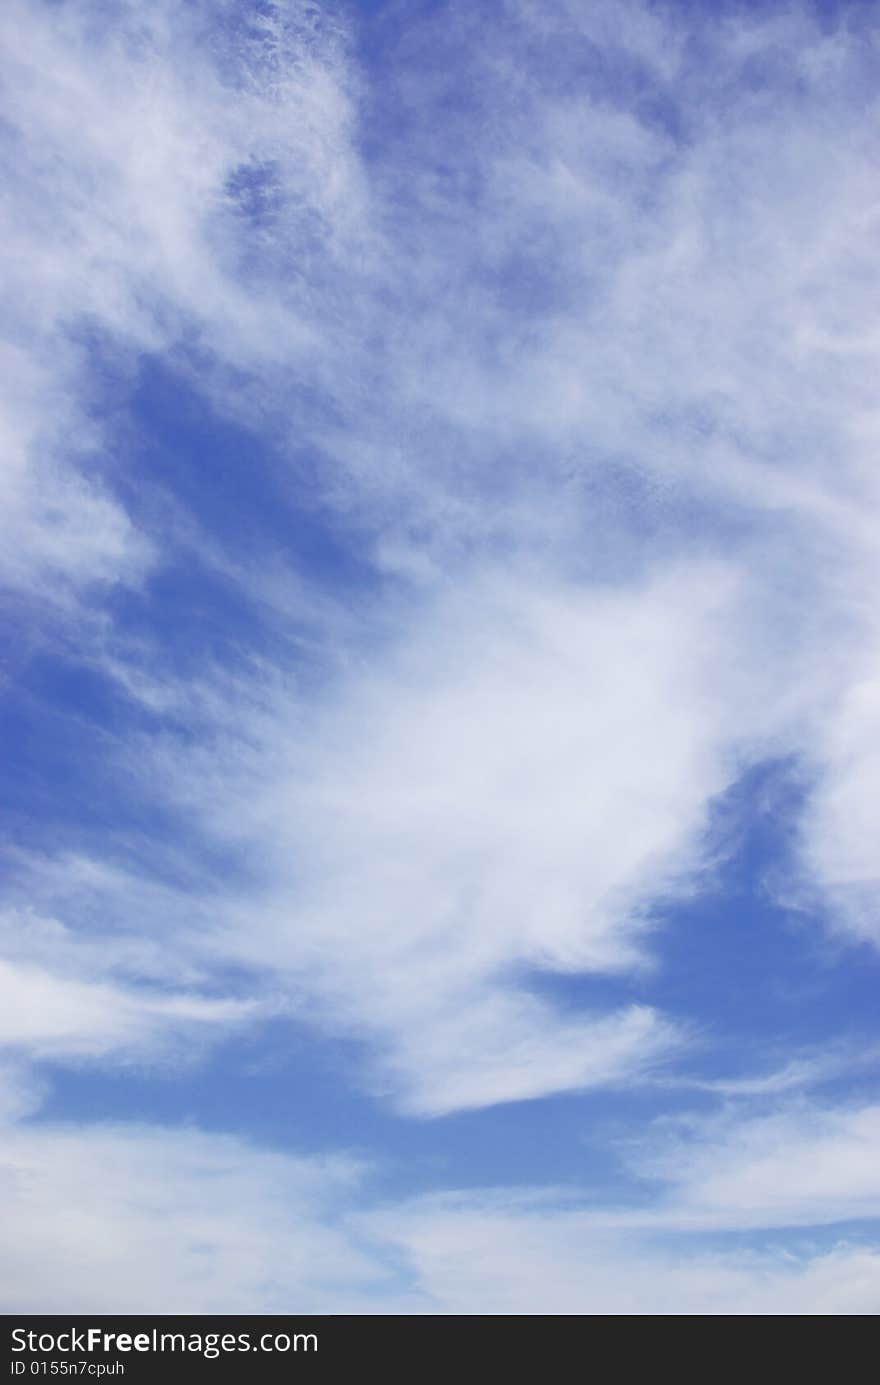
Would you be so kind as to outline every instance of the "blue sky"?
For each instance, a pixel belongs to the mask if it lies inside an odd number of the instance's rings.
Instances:
[[[0,1177],[6,1223],[0,1278],[3,1311],[705,1314],[869,1314],[880,1305],[880,1101],[878,1095],[880,664],[877,445],[877,18],[867,4],[360,3],[10,0],[3,10],[4,344],[2,610],[3,840],[0,903]]]

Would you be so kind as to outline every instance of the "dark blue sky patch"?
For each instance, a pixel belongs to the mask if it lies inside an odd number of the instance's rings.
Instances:
[[[850,1043],[856,1049],[872,1043],[880,981],[880,962],[872,949],[847,941],[830,947],[821,912],[786,905],[785,898],[802,894],[795,854],[800,816],[811,787],[800,766],[790,761],[770,761],[750,771],[716,803],[707,838],[709,857],[717,862],[709,874],[703,872],[694,895],[655,905],[655,919],[646,935],[646,946],[655,961],[648,971],[619,977],[530,973],[523,977],[532,992],[560,1002],[573,1017],[580,1011],[605,1011],[622,1004],[648,1004],[689,1027],[697,1047],[679,1063],[678,1071],[730,1080],[770,1074],[792,1051],[814,1055],[824,1047]]]
[[[614,1198],[633,1192],[619,1157],[603,1140],[611,1134],[613,1146],[635,1122],[646,1122],[670,1107],[669,1092],[593,1093],[511,1103],[476,1112],[453,1113],[440,1120],[403,1120],[358,1087],[363,1058],[359,1046],[341,1040],[313,1039],[295,1023],[279,1021],[262,1026],[214,1049],[197,1067],[131,1067],[124,1074],[92,1065],[60,1070],[40,1120],[93,1120],[110,1108],[123,1120],[153,1119],[162,1123],[237,1133],[291,1153],[319,1153],[329,1147],[355,1152],[376,1164],[376,1189],[405,1195],[454,1187],[475,1189],[491,1185],[569,1185],[581,1195]],[[692,1093],[680,1105],[693,1109]]]

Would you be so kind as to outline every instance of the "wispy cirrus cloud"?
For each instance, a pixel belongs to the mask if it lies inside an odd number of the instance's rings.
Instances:
[[[732,1110],[717,1117],[686,1122],[641,1163],[636,1157],[636,1167],[672,1186],[669,1206],[656,1214],[661,1226],[665,1215],[672,1225],[736,1228],[811,1225],[875,1219],[880,1211],[880,1185],[876,1161],[880,1116],[877,1106],[853,1103],[844,1105],[822,1104],[801,1098],[765,1112]]]
[[[840,1240],[829,1249],[792,1253],[708,1249],[624,1236],[592,1225],[589,1216],[513,1193],[485,1197],[463,1194],[424,1202],[378,1215],[377,1226],[417,1270],[420,1284],[444,1313],[526,1315],[863,1315],[876,1310],[880,1261],[875,1248]]]
[[[394,99],[407,117],[368,170],[357,141],[382,108],[368,105],[339,22],[280,5],[250,18],[225,10],[213,58],[197,42],[207,14],[162,8],[140,26],[124,5],[112,31],[90,26],[88,8],[40,15],[27,53],[12,43],[12,103],[40,158],[12,208],[21,239],[42,247],[26,278],[44,327],[25,353],[36,411],[46,354],[72,363],[63,396],[89,371],[68,336],[85,314],[125,353],[177,351],[194,332],[208,352],[201,380],[216,404],[234,367],[242,399],[225,405],[251,422],[260,399],[275,446],[284,443],[278,393],[295,380],[306,434],[323,453],[322,501],[348,516],[354,504],[376,568],[416,591],[374,627],[398,651],[350,674],[354,637],[325,716],[273,686],[262,707],[265,649],[254,664],[253,693],[214,673],[186,690],[117,635],[102,634],[100,666],[153,708],[180,707],[205,751],[176,757],[174,738],[138,744],[148,779],[157,765],[207,834],[262,836],[260,855],[271,862],[260,893],[223,928],[234,953],[308,986],[342,1026],[385,1034],[392,1087],[419,1090],[421,1065],[439,1063],[442,1107],[458,1100],[445,1051],[466,1053],[469,1034],[507,1096],[589,1080],[602,1066],[569,1058],[574,1033],[591,1053],[607,1031],[561,1025],[556,1064],[547,1007],[499,978],[519,966],[606,971],[646,962],[639,938],[644,913],[698,863],[709,804],[750,757],[812,748],[831,708],[846,707],[860,620],[847,595],[874,561],[861,514],[872,492],[861,449],[867,425],[860,364],[870,349],[855,297],[844,323],[826,284],[848,285],[865,256],[852,245],[870,217],[832,215],[802,151],[828,148],[866,82],[862,35],[824,37],[802,19],[727,20],[716,34],[634,7],[619,34],[563,8],[540,25],[531,7],[511,8],[489,43],[469,44],[469,19],[457,10],[390,44]],[[62,535],[41,519],[32,478],[31,551],[90,579],[129,576],[162,559],[100,482],[87,483],[68,452]],[[828,763],[807,822],[807,858],[821,883],[857,841],[820,817],[870,795],[870,759],[862,755],[855,788],[840,785],[857,718],[825,737]],[[486,115],[483,140],[465,146],[454,178],[444,166],[432,111],[451,102],[451,134],[472,119],[465,87]],[[611,1072],[627,1033],[643,1035],[649,1059],[676,1031],[644,1005],[613,1031]],[[693,599],[716,582],[702,550],[716,546],[733,585],[750,576],[738,613]],[[840,196],[860,208],[869,151],[848,143]],[[439,1049],[414,1037],[407,996],[431,990]],[[51,185],[57,216],[47,223],[40,178],[64,147],[78,171]],[[501,1075],[512,1039],[537,1049],[520,1086]],[[803,86],[828,95],[830,130],[805,120]],[[488,590],[484,546],[524,574]],[[361,361],[372,396],[336,367],[366,349],[366,316],[374,345]],[[796,604],[779,573],[787,563],[808,582],[809,602]],[[797,220],[810,244],[792,257],[778,231]],[[305,384],[334,402],[337,427],[302,394]],[[844,486],[831,489],[830,446],[844,447]],[[216,734],[246,716],[249,748]],[[743,76],[754,69],[774,88],[774,108]],[[634,80],[654,92],[653,108],[633,107]],[[595,57],[607,45],[619,77],[602,77]],[[435,42],[461,60],[449,67],[428,55]],[[333,317],[335,294],[348,294],[346,322]],[[821,567],[838,550],[843,564],[829,581]],[[80,189],[100,188],[100,218]],[[483,1100],[471,1073],[461,1099]],[[652,581],[650,562],[677,575]],[[243,785],[218,764],[241,764]]]
[[[562,1093],[613,1091],[769,1102],[828,1071],[787,1012],[769,1038],[778,1069],[716,1074],[683,949],[673,952],[682,908],[712,895],[724,850],[712,828],[718,804],[760,764],[785,761],[803,789],[778,826],[779,860],[750,856],[747,883],[809,916],[789,951],[772,954],[780,977],[822,937],[876,944],[877,687],[876,274],[876,24],[850,6],[821,22],[805,5],[699,15],[675,5],[500,4],[490,31],[477,11],[453,4],[366,16],[335,6],[84,3],[5,7],[6,122],[2,134],[9,297],[1,496],[10,534],[0,557],[9,627],[14,750],[39,765],[15,779],[2,966],[10,1112],[36,1101],[40,1066],[159,1064],[282,1015],[322,1038],[357,1040],[360,1084],[398,1116],[449,1116]],[[683,1255],[652,1233],[811,1226],[875,1217],[873,1106],[829,1102],[740,1110],[657,1134],[628,1176],[655,1175],[652,1209],[597,1210],[504,1190],[414,1199],[371,1214],[366,1268],[345,1231],[322,1305],[379,1301],[435,1311],[533,1311],[535,1287],[509,1268],[533,1257],[553,1311],[623,1311],[632,1301],[698,1312],[866,1311],[876,1292],[876,1254],[846,1245],[784,1263],[768,1252]],[[216,1275],[191,1311],[281,1302],[259,1277],[281,1237],[331,1235],[296,1199],[306,1165],[242,1140],[157,1127],[53,1130],[66,1159],[53,1162],[47,1125],[15,1126],[15,1167],[35,1169],[46,1214],[35,1259],[56,1262],[50,1212],[66,1198],[82,1208],[95,1246],[82,1306],[118,1305],[118,1246],[84,1182],[90,1160],[119,1162],[111,1210],[143,1250],[144,1275],[125,1294],[169,1301],[157,1267],[184,1240],[191,1269],[203,1231],[184,1212],[200,1167],[228,1191],[202,1208],[222,1229]],[[147,1225],[153,1162],[170,1171],[168,1234]],[[731,947],[729,984],[748,1002],[750,972]],[[406,1256],[402,1279],[374,1267]]]
[[[10,1234],[0,1291],[11,1312],[50,1308],[86,1312],[134,1309],[149,1312],[282,1311],[292,1296],[309,1312],[456,1314],[860,1315],[874,1312],[880,1283],[877,1246],[859,1236],[820,1233],[821,1222],[847,1221],[875,1204],[877,1181],[869,1150],[876,1138],[875,1109],[834,1110],[801,1109],[690,1133],[707,1137],[696,1156],[654,1164],[653,1174],[671,1183],[676,1203],[659,1216],[654,1208],[612,1211],[587,1204],[575,1189],[475,1189],[397,1200],[377,1198],[369,1185],[379,1172],[348,1156],[303,1156],[261,1148],[246,1140],[199,1130],[143,1125],[11,1124],[0,1127],[0,1171]],[[807,1242],[781,1251],[777,1243],[747,1247],[717,1239],[725,1229],[778,1228],[792,1218],[813,1229]],[[792,1197],[781,1206],[777,1161],[795,1159]],[[730,1142],[744,1139],[747,1158],[736,1168]],[[120,1260],[131,1268],[120,1279]]]
[[[190,1313],[287,1311],[292,1296],[311,1311],[326,1312],[345,1301],[357,1312],[375,1293],[393,1302],[396,1284],[378,1257],[372,1260],[332,1223],[353,1195],[361,1174],[355,1161],[343,1157],[300,1159],[250,1147],[245,1141],[196,1131],[107,1124],[85,1129],[60,1125],[6,1130],[0,1137],[0,1167],[10,1240],[0,1273],[0,1297],[10,1312],[56,1311],[166,1311]],[[120,1260],[135,1268],[120,1279]]]

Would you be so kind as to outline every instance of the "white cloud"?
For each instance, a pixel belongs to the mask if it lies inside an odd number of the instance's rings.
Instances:
[[[880,945],[880,871],[877,827],[880,798],[880,660],[870,647],[862,657],[853,658],[852,678],[828,716],[811,756],[818,780],[801,827],[801,845],[808,878],[821,886],[831,924],[862,939]]]
[[[880,1107],[870,1105],[826,1106],[802,1102],[765,1114],[747,1116],[735,1111],[722,1117],[686,1122],[678,1134],[634,1160],[637,1172],[664,1180],[670,1190],[668,1202],[656,1208],[657,1224],[738,1228],[809,1225],[880,1217]]]
[[[49,1061],[78,1064],[85,1060],[105,1063],[191,1061],[215,1038],[256,1020],[259,1008],[254,1002],[183,988],[188,978],[174,957],[161,957],[161,941],[153,947],[112,934],[102,939],[80,935],[55,920],[28,913],[0,915],[0,1050],[22,1062]]]
[[[697,583],[689,570],[602,592],[522,583],[509,576],[480,580],[420,611],[410,635],[360,677],[349,677],[326,709],[277,725],[245,792],[221,793],[213,776],[209,822],[220,832],[250,833],[267,867],[264,897],[233,909],[202,945],[287,977],[301,1006],[321,1024],[362,1034],[379,1046],[379,1080],[410,1110],[433,1113],[635,1076],[678,1039],[674,1027],[645,1007],[564,1013],[529,993],[530,972],[623,974],[650,965],[645,940],[650,907],[659,897],[691,888],[710,799],[732,782],[748,724],[729,715],[736,679],[728,679],[723,645],[709,655],[722,608],[736,611],[737,597],[723,571],[705,567]],[[185,793],[193,794],[192,764],[180,770]]]
[[[802,15],[684,29],[633,3],[612,33],[598,11],[518,5],[476,46],[461,14],[401,37],[400,130],[368,174],[357,151],[358,80],[343,34],[302,5],[272,6],[255,28],[200,42],[210,7],[121,6],[117,25],[96,33],[91,6],[5,8],[11,120],[29,146],[10,145],[10,241],[21,342],[10,357],[19,405],[11,423],[9,493],[21,544],[8,546],[12,582],[42,591],[64,571],[78,584],[136,576],[156,554],[63,442],[82,424],[85,452],[102,444],[73,395],[90,377],[66,333],[86,318],[111,337],[126,370],[143,350],[168,350],[189,332],[213,359],[199,383],[218,403],[229,366],[245,374],[236,408],[277,435],[292,381],[317,386],[326,406],[293,426],[324,446],[329,497],[371,526],[377,563],[425,593],[416,618],[368,662],[352,634],[324,715],[260,685],[250,701],[227,681],[180,693],[114,647],[105,664],[137,695],[191,708],[199,752],[137,742],[142,777],[162,781],[206,832],[249,845],[265,876],[245,901],[202,893],[169,957],[192,975],[209,971],[216,947],[261,969],[314,1022],[368,1036],[379,1054],[375,1080],[408,1109],[434,1112],[638,1075],[681,1036],[646,1006],[571,1016],[528,993],[530,969],[622,975],[650,964],[645,921],[655,900],[687,886],[699,864],[708,805],[750,757],[782,748],[821,762],[804,859],[864,935],[873,935],[870,826],[877,793],[873,688],[859,652],[870,624],[854,596],[876,572],[873,371],[873,164],[852,103],[868,87],[862,36],[824,36]],[[595,42],[647,70],[666,123],[599,79],[587,60]],[[185,914],[185,900],[136,888],[130,908],[149,943]],[[474,84],[487,115],[478,140],[450,94],[449,71]],[[607,482],[607,468],[626,465],[644,491],[634,526],[625,486]],[[437,130],[461,152],[462,179],[443,176]],[[457,56],[413,77],[419,44]],[[132,881],[106,880],[93,897],[119,900]],[[474,570],[507,561],[512,576],[486,583]],[[93,921],[62,889],[56,912]],[[749,79],[757,66],[773,75],[772,101]],[[72,972],[75,986],[110,985],[94,971]],[[237,708],[247,724],[241,745],[227,730]],[[567,53],[585,66],[556,70]]]
[[[9,532],[0,575],[7,584],[57,604],[69,587],[139,578],[153,546],[137,531],[93,464],[97,456],[112,480],[120,462],[104,457],[108,444],[91,405],[102,392],[89,364],[89,340],[111,350],[119,380],[126,385],[143,352],[168,350],[197,337],[212,358],[247,366],[283,360],[289,369],[316,352],[318,301],[310,282],[362,237],[363,195],[349,132],[350,102],[340,34],[310,7],[296,3],[264,6],[251,25],[237,23],[226,7],[119,4],[109,24],[99,5],[26,5],[13,0],[0,15],[0,48],[4,56],[4,248],[8,277],[6,384],[11,387],[0,482]],[[282,230],[251,225],[254,201],[275,200]],[[310,275],[302,272],[303,239],[311,240]]]
[[[504,24],[473,43],[475,18],[459,13],[401,37],[400,100],[409,122],[376,176],[380,187],[407,186],[407,200],[394,202],[393,234],[399,247],[399,301],[410,304],[405,330],[388,321],[380,361],[395,407],[347,415],[346,428],[320,434],[379,531],[378,559],[395,573],[430,585],[459,576],[482,544],[532,560],[540,582],[574,570],[584,583],[642,566],[648,556],[716,547],[749,584],[749,618],[716,617],[730,688],[730,715],[745,742],[759,724],[765,751],[795,754],[819,776],[805,822],[802,864],[830,897],[837,923],[876,940],[877,888],[872,852],[880,792],[875,686],[876,621],[867,595],[877,583],[877,501],[875,180],[861,104],[872,99],[876,51],[870,38],[852,26],[824,34],[803,10],[687,26],[634,4],[611,35],[595,13],[526,5],[509,8]],[[662,121],[634,108],[630,88],[603,84],[578,41],[597,42],[649,66]],[[644,487],[634,533],[618,468],[624,461]],[[478,91],[482,139],[467,139],[468,121],[464,89]],[[454,139],[467,179],[442,178],[444,150]],[[711,681],[719,647],[693,636]],[[619,663],[614,671],[624,706],[635,671]],[[698,750],[704,720],[687,707]],[[517,296],[537,284],[533,301]]]
[[[371,1206],[365,1167],[346,1156],[299,1156],[260,1147],[236,1137],[191,1129],[111,1124],[90,1127],[39,1122],[0,1129],[0,1165],[5,1233],[0,1258],[0,1295],[5,1311],[224,1313],[308,1312],[458,1314],[856,1315],[874,1313],[880,1292],[880,1258],[874,1245],[837,1239],[828,1246],[776,1243],[772,1250],[713,1244],[651,1229],[652,1209],[633,1214],[631,1227],[602,1225],[602,1214],[557,1189],[450,1192]],[[796,1151],[806,1162],[811,1149]]]
[[[253,1006],[183,994],[150,996],[146,989],[130,990],[100,982],[83,981],[24,965],[0,962],[0,994],[3,1016],[0,1026],[0,1045],[20,1048],[36,1058],[60,1058],[70,1060],[112,1052],[117,1056],[143,1045],[167,1045],[176,1031],[208,1024],[231,1024],[253,1016]]]
[[[0,1298],[5,1312],[267,1313],[357,1311],[381,1290],[389,1312],[396,1308],[395,1284],[378,1257],[369,1258],[335,1222],[361,1179],[358,1166],[347,1158],[296,1158],[257,1148],[240,1139],[188,1130],[106,1125],[86,1129],[58,1124],[8,1129],[0,1134],[0,1184],[3,1190],[4,1234],[0,1265]]]
[[[311,325],[297,320],[297,277],[293,275],[283,304],[259,282],[277,242],[246,231],[247,191],[275,194],[288,211],[287,235],[303,231],[290,217],[318,218],[320,231],[331,243],[357,228],[359,183],[348,136],[350,114],[343,56],[331,23],[317,22],[317,12],[297,3],[269,5],[254,23],[217,12],[212,45],[205,42],[212,7],[121,4],[114,25],[101,24],[90,2],[64,8],[10,5],[4,9],[2,36],[7,55],[9,115],[22,146],[10,145],[28,174],[9,194],[15,226],[9,254],[18,262],[42,331],[73,325],[85,314],[103,330],[147,348],[167,345],[184,326],[212,326],[211,349],[236,355],[296,354],[311,337]]]
[[[875,1249],[842,1242],[829,1250],[755,1252],[728,1248],[709,1251],[697,1246],[612,1232],[594,1226],[589,1213],[554,1203],[553,1198],[501,1193],[442,1195],[376,1213],[370,1222],[375,1235],[385,1237],[406,1260],[422,1292],[444,1313],[526,1315],[855,1315],[875,1313],[880,1291],[880,1256]]]
[[[45,1095],[44,1088],[27,1065],[13,1060],[0,1061],[0,1127],[4,1127],[31,1114],[41,1106]]]
[[[626,998],[662,959],[652,909],[708,878],[706,827],[712,800],[764,754],[793,754],[815,777],[798,836],[800,898],[823,901],[838,933],[877,943],[880,703],[874,602],[878,564],[875,92],[877,45],[853,20],[823,33],[804,8],[677,21],[652,5],[505,4],[491,30],[465,6],[383,36],[393,123],[368,151],[385,92],[368,92],[340,24],[309,4],[262,4],[242,26],[226,4],[103,5],[10,2],[0,15],[5,77],[4,251],[10,270],[2,434],[0,576],[7,587],[54,610],[57,631],[143,706],[179,716],[187,734],[132,738],[117,754],[135,784],[185,812],[190,830],[248,860],[248,880],[209,881],[176,842],[127,841],[127,868],[110,863],[111,845],[17,861],[16,913],[0,929],[0,1115],[19,1120],[40,1103],[31,1064],[177,1060],[240,1026],[280,1012],[367,1043],[370,1086],[406,1114],[431,1115],[608,1084],[652,1080],[688,1041],[687,1021]],[[351,1213],[359,1175],[349,1160],[278,1155],[233,1137],[146,1127],[9,1124],[2,1136],[7,1221],[0,1296],[7,1311],[347,1311],[869,1314],[880,1300],[878,1252],[848,1244],[768,1252],[694,1245],[689,1233],[819,1227],[880,1215],[878,1109],[799,1104],[650,1131],[631,1155],[632,1169],[660,1185],[652,1202],[598,1209],[555,1191],[451,1194]],[[89,340],[109,349],[123,396],[145,353],[158,353],[192,378],[212,404],[295,458],[309,446],[322,501],[349,519],[386,585],[368,612],[307,589],[285,554],[249,569],[185,515],[171,534],[141,533],[113,489],[129,458],[110,456]],[[189,683],[111,625],[102,594],[163,562],[163,546],[193,550],[270,610],[279,650],[306,613],[321,687],[307,694],[280,653],[256,651],[243,674],[207,667]],[[723,1096],[773,1098],[829,1070],[818,1055],[761,1078],[702,1083]],[[550,999],[552,975],[604,977],[609,1000],[582,1008]],[[227,963],[245,964],[229,996]]]
[[[762,696],[787,651],[768,658],[758,673],[737,667],[744,625],[759,635],[750,586],[720,564],[681,564],[643,579],[590,588],[496,571],[423,599],[393,643],[325,689],[320,709],[293,698],[284,683],[217,685],[207,744],[139,743],[126,763],[186,811],[190,825],[250,863],[252,885],[219,887],[195,877],[187,887],[159,886],[130,872],[72,857],[26,865],[19,896],[69,927],[31,928],[13,955],[57,977],[62,967],[82,984],[116,985],[112,1024],[143,1023],[154,1037],[166,1012],[147,988],[140,1011],[131,1010],[145,985],[221,989],[226,964],[245,965],[253,1019],[283,1011],[325,1032],[358,1036],[371,1054],[366,1082],[405,1112],[427,1115],[654,1077],[688,1039],[686,1021],[625,1000],[566,1007],[540,995],[540,973],[639,978],[658,963],[651,910],[706,878],[708,809],[749,760],[780,739],[780,707]],[[218,1025],[247,1021],[249,1010],[214,1002]]]
[[[134,526],[97,480],[87,478],[87,463],[97,447],[97,431],[74,403],[78,379],[69,351],[59,342],[51,367],[35,353],[15,344],[0,345],[3,415],[0,433],[0,576],[3,586],[39,597],[64,611],[76,589],[121,580],[136,581],[150,565],[153,545]]]
[[[341,678],[321,709],[298,703],[282,688],[269,687],[264,704],[232,696],[207,747],[141,746],[127,766],[185,807],[191,825],[260,869],[256,886],[219,888],[196,877],[188,887],[163,886],[109,864],[74,856],[19,860],[18,902],[36,911],[2,935],[9,960],[48,976],[115,988],[106,1023],[128,1025],[139,994],[151,1027],[164,1013],[151,986],[216,990],[229,961],[248,967],[255,1018],[281,1007],[321,1028],[366,1038],[374,1056],[371,1083],[409,1111],[427,1114],[639,1078],[685,1039],[675,1023],[643,1004],[621,1003],[564,1010],[533,991],[536,972],[625,975],[651,966],[649,911],[657,898],[692,889],[709,803],[735,776],[747,724],[729,714],[734,688],[722,642],[706,665],[722,610],[735,620],[740,596],[723,568],[704,565],[698,584],[689,568],[594,592],[495,573],[438,596],[412,613],[407,632],[359,674]],[[237,707],[246,723],[240,740],[231,732]]]

